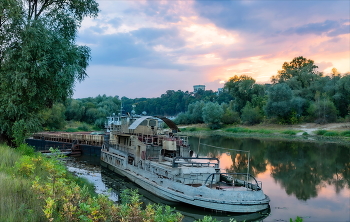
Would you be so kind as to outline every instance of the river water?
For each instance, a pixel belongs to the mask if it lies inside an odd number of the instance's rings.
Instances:
[[[350,222],[350,145],[339,145],[335,144],[295,142],[231,138],[214,136],[199,139],[195,137],[190,138],[191,149],[199,156],[216,157],[220,159],[220,167],[228,172],[247,172],[249,159],[249,171],[257,180],[262,182],[262,187],[266,195],[271,198],[270,209],[263,212],[251,214],[237,214],[217,212],[192,207],[188,205],[165,202],[139,187],[139,192],[143,195],[142,202],[147,203],[158,203],[171,205],[186,217],[182,220],[187,222],[202,218],[207,214],[222,221],[229,221],[231,217],[239,221],[287,221],[291,218],[302,217],[304,222]],[[120,190],[127,188],[137,188],[134,184],[105,169],[101,169],[98,157],[83,156],[67,159],[68,169],[79,176],[84,177],[95,184],[97,192],[108,195],[112,200],[117,201]]]

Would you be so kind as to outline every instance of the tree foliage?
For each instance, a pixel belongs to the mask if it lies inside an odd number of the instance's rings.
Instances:
[[[93,0],[44,1],[18,0],[5,0],[0,3],[0,30],[1,34],[0,71],[0,133],[10,141],[15,137],[17,142],[21,142],[28,133],[38,130],[42,121],[38,114],[41,110],[52,107],[55,102],[63,101],[73,93],[73,87],[76,81],[82,81],[87,75],[85,71],[90,57],[90,51],[88,47],[75,45],[77,30],[81,23],[83,18],[87,16],[97,16],[98,10],[98,4]]]
[[[222,108],[218,103],[208,102],[203,106],[202,110],[203,114],[203,121],[212,129],[216,129],[220,128],[221,120],[222,116],[224,112]]]
[[[259,107],[254,107],[248,102],[242,110],[242,112],[241,119],[244,124],[249,125],[259,124],[263,119],[263,114],[262,116],[261,111]]]
[[[242,108],[246,105],[247,102],[253,102],[254,99],[260,98],[264,96],[265,92],[265,87],[262,85],[256,84],[254,79],[251,77],[244,75],[239,76],[235,75],[235,76],[230,78],[229,81],[225,83],[225,90],[228,91],[233,98],[234,103],[235,103],[234,107],[234,111],[241,112]]]

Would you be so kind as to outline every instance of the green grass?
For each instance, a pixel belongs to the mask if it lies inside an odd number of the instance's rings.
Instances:
[[[283,133],[281,134],[295,135],[296,135],[298,131],[294,130],[286,130],[281,132]]]
[[[258,133],[267,134],[272,134],[273,132],[274,131],[264,129],[260,129],[255,131]]]
[[[350,130],[346,130],[348,131],[344,131],[340,133],[340,135],[346,137],[350,137]]]
[[[339,133],[334,131],[329,131],[325,133],[324,132],[323,136],[339,136]]]
[[[318,130],[314,132],[316,133],[314,134],[319,135],[323,135],[329,131],[325,130]]]
[[[92,131],[97,131],[102,130],[93,125],[88,124],[83,122],[73,121],[68,121],[66,124],[65,130],[63,131],[68,132],[75,132]]]
[[[29,151],[24,148],[18,148],[18,150],[8,147],[4,145],[0,145],[0,215],[0,221],[9,221],[7,222],[16,221],[41,221],[44,219],[41,207],[42,203],[37,197],[37,194],[34,194],[31,189],[32,182],[28,178],[24,178],[19,176],[15,176],[15,168],[16,162],[22,157],[21,152],[28,153]]]
[[[268,134],[272,134],[273,132],[274,131],[263,129],[258,129],[254,130],[240,127],[236,127],[232,128],[228,128],[224,130],[227,132],[234,133],[253,133]]]
[[[229,128],[225,130],[226,132],[237,133],[250,133],[253,131],[251,130],[246,128],[236,127],[234,128]]]
[[[149,205],[146,209],[142,209],[140,200],[136,190],[131,192],[130,204],[124,203],[117,205],[106,196],[102,195],[97,195],[94,190],[94,186],[86,180],[76,177],[66,170],[65,166],[58,157],[47,158],[41,154],[36,152],[31,148],[25,145],[15,149],[0,144],[0,221],[13,222],[22,221],[26,222],[47,221],[104,221],[107,219],[111,221],[156,221],[155,218],[163,218],[158,221],[181,221],[183,216],[179,213],[173,213],[173,210],[168,206]]]

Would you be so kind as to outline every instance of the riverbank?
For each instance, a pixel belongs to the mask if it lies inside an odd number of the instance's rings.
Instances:
[[[14,149],[4,145],[0,145],[0,221],[12,222],[13,221],[91,221],[145,221],[181,221],[182,215],[178,213],[174,213],[170,208],[165,208],[155,205],[150,205],[145,209],[141,209],[140,197],[136,191],[125,190],[121,196],[122,202],[116,203],[110,200],[104,195],[97,195],[94,186],[86,180],[78,177],[69,172],[64,164],[62,157],[58,154],[49,158],[39,153],[35,152],[31,147],[24,145]],[[168,220],[156,220],[164,217]]]
[[[204,124],[196,124],[183,126],[179,126],[182,135],[195,136],[199,137],[208,136],[224,136],[229,137],[252,138],[272,140],[285,140],[309,142],[321,142],[332,143],[349,144],[350,140],[350,122],[342,123],[320,124],[310,123],[291,125],[262,124],[252,126],[236,125],[227,126],[221,129],[215,130],[211,130]]]

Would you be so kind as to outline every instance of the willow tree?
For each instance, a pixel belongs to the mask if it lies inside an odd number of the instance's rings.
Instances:
[[[51,108],[54,102],[62,102],[73,93],[74,84],[78,81],[82,81],[87,76],[86,71],[90,57],[90,49],[85,46],[78,46],[75,41],[78,29],[84,17],[96,17],[98,12],[98,4],[93,0],[2,0],[0,4],[0,42],[1,46],[0,57],[0,132],[3,139],[10,143],[14,142],[18,144],[30,133],[40,129],[41,121],[40,112],[47,108]]]

